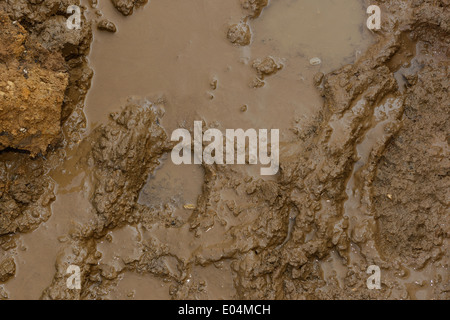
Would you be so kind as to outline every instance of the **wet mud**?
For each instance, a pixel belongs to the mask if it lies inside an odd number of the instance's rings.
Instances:
[[[224,1],[82,1],[83,18],[80,30],[68,30],[65,26],[69,1],[0,1],[0,8],[0,231],[0,299],[450,299],[449,240],[450,231],[449,202],[449,72],[450,14],[448,1],[350,1],[345,6],[333,1],[278,1],[258,0]],[[253,128],[280,129],[280,171],[275,177],[261,177],[257,165],[174,165],[170,159],[172,130],[181,127],[193,131],[194,121],[202,121],[204,129]],[[382,30],[371,32],[366,27],[366,8],[373,3],[382,9]],[[375,265],[381,269],[381,289],[368,289],[368,267]],[[80,267],[81,290],[67,287],[68,267]]]

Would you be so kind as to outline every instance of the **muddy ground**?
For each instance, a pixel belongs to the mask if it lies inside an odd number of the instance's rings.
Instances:
[[[394,0],[354,1],[362,14],[349,52],[322,48],[322,67],[310,66],[315,49],[295,49],[295,41],[288,37],[290,23],[279,29],[275,23],[289,18],[289,5],[273,0],[246,0],[225,2],[165,1],[118,0],[82,2],[84,14],[81,29],[76,32],[66,29],[67,7],[79,1],[0,0],[0,299],[440,299],[450,299],[449,131],[450,125],[449,67],[450,49],[450,2],[446,0]],[[170,162],[170,132],[177,127],[193,128],[193,120],[204,120],[206,127],[233,128],[237,125],[282,128],[279,174],[272,178],[262,178],[246,167],[219,165],[177,167]],[[128,27],[152,9],[163,20],[189,13],[189,6],[204,20],[196,30],[194,21],[176,22],[154,33],[152,40],[114,51],[114,39],[122,41]],[[374,3],[382,9],[382,29],[372,33],[365,29],[365,8]],[[369,265],[381,267],[381,290],[369,290],[366,282]],[[81,290],[69,289],[66,284],[70,264],[81,267]],[[125,65],[131,76],[121,72],[120,58],[154,49],[155,62],[143,56]],[[118,103],[114,91],[104,89],[113,84],[132,98],[104,110],[99,105]],[[132,81],[148,61],[156,74],[145,81]],[[186,46],[179,48],[176,36],[191,25],[193,30]],[[203,35],[217,41],[217,45],[194,46]],[[280,102],[276,110],[258,108],[266,101]],[[134,89],[143,84],[150,94],[137,97]],[[95,57],[104,47],[117,60],[108,60],[108,56]],[[117,74],[101,72],[117,63]],[[173,77],[164,74],[173,63]],[[207,62],[207,53],[215,61],[212,68]],[[361,50],[359,36],[368,39]],[[172,62],[170,52],[178,53]]]

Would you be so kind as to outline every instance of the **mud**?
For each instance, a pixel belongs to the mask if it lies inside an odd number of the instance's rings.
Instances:
[[[0,55],[1,65],[0,93],[2,100],[0,127],[1,126],[0,149],[12,148],[30,151],[34,155],[45,152],[48,146],[55,143],[60,134],[60,120],[61,108],[68,81],[68,75],[64,72],[67,68],[61,54],[46,51],[41,45],[32,40],[25,29],[15,22],[11,21],[7,15],[1,14],[0,19],[2,33],[0,41],[2,47]]]
[[[134,9],[144,5],[147,3],[147,0],[111,0],[111,1],[117,10],[125,16],[131,15],[132,14]]]
[[[0,265],[0,280],[1,282],[5,282],[15,275],[16,266],[15,265],[14,260],[10,258],[3,261],[2,262]]]
[[[114,33],[118,30],[117,29],[113,22],[110,21],[106,19],[103,20],[102,20],[97,24],[97,28],[100,30],[102,30]]]
[[[0,83],[11,81],[20,94],[1,88],[4,113],[0,119],[2,136],[0,160],[0,299],[449,299],[449,107],[449,5],[447,1],[374,1],[383,9],[382,29],[372,35],[365,27],[365,8],[370,4],[356,0],[344,8],[331,1],[226,1],[120,1],[92,2],[86,6],[81,31],[71,32],[64,28],[66,1],[29,2],[20,0],[0,2],[1,22]],[[277,128],[281,129],[280,174],[264,179],[250,166],[209,165],[178,167],[170,162],[170,132],[179,126],[192,130],[193,120],[202,120],[208,128]],[[82,290],[69,289],[66,284],[70,264],[81,267]],[[366,285],[369,265],[381,267],[381,290],[369,290]],[[338,18],[333,29],[326,28],[329,14]],[[39,83],[33,76],[47,74],[47,82]],[[21,125],[29,111],[34,121]],[[28,98],[21,92],[35,85]],[[34,71],[24,77],[22,66]],[[320,58],[321,64],[311,65],[312,58]]]

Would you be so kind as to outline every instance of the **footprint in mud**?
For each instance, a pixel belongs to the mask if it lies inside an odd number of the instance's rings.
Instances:
[[[162,163],[149,178],[142,190],[139,199],[139,203],[147,206],[153,209],[161,209],[168,205],[170,205],[178,209],[191,206],[197,204],[197,198],[202,192],[203,181],[204,177],[203,168],[200,166],[193,165],[186,167],[174,165],[167,154],[161,161]]]

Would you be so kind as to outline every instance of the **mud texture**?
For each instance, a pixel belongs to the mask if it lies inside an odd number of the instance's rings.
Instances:
[[[127,16],[132,14],[134,9],[144,5],[147,3],[147,0],[111,0],[116,9],[125,16]]]
[[[16,267],[13,259],[10,258],[0,262],[0,282],[5,282],[15,275]]]
[[[383,10],[382,30],[376,33],[377,42],[354,62],[328,74],[318,73],[313,79],[324,100],[323,105],[301,130],[294,130],[297,139],[281,143],[280,174],[273,180],[258,178],[233,166],[203,165],[203,185],[196,203],[184,203],[189,215],[177,215],[170,204],[153,199],[154,207],[141,202],[140,195],[173,146],[161,124],[163,102],[129,103],[121,112],[112,114],[109,121],[82,137],[85,121],[81,108],[93,74],[86,63],[92,33],[88,24],[75,36],[60,28],[57,21],[64,18],[64,1],[49,1],[33,4],[26,1],[0,2],[0,19],[10,33],[2,34],[0,41],[13,44],[0,49],[0,66],[11,64],[16,88],[27,88],[34,78],[16,74],[24,41],[30,41],[29,52],[39,51],[40,61],[27,65],[29,69],[54,75],[41,90],[56,87],[60,95],[68,83],[63,100],[59,116],[32,105],[51,122],[52,133],[46,139],[3,143],[4,147],[13,147],[0,153],[0,281],[0,297],[7,298],[7,286],[17,271],[13,256],[20,234],[34,230],[51,216],[50,205],[55,198],[53,182],[46,172],[64,160],[65,151],[76,150],[75,168],[84,172],[90,187],[85,191],[89,205],[87,222],[80,223],[62,239],[53,280],[42,293],[42,299],[108,299],[130,275],[138,276],[135,284],[151,276],[170,299],[198,299],[220,297],[243,299],[450,299],[449,140],[450,116],[449,75],[450,13],[448,1],[425,0],[421,1],[388,0],[376,2]],[[251,46],[251,21],[262,17],[270,1],[242,0],[243,20],[231,26],[224,38],[239,46]],[[290,66],[269,55],[251,64],[256,73],[255,87],[263,86],[265,77],[279,75]],[[369,265],[378,265],[383,273],[381,290],[369,290],[366,285]],[[68,265],[81,266],[82,290],[67,289]],[[144,1],[113,1],[114,6],[125,16]],[[0,123],[7,128],[17,124],[24,113],[13,113],[8,121],[2,116]],[[25,101],[24,95],[13,94],[8,102],[9,108],[15,108]],[[33,157],[16,149],[31,151],[32,156],[44,152],[52,144],[46,157]],[[221,279],[220,295],[213,295],[215,279]],[[8,129],[17,141],[27,134]],[[59,134],[63,139],[58,145],[53,141]],[[217,80],[211,86],[214,92],[218,87]],[[127,298],[135,297],[132,289]]]
[[[241,0],[242,6],[245,10],[247,17],[249,17],[253,19],[259,17],[263,9],[269,4],[269,0]]]
[[[0,21],[2,32],[0,41],[1,45],[0,60],[1,60],[0,71],[2,75],[0,81],[0,94],[2,101],[0,127],[1,134],[0,141],[0,149],[11,148],[30,151],[34,156],[38,153],[45,153],[48,146],[54,144],[60,136],[60,114],[65,91],[68,83],[65,61],[60,53],[48,51],[30,37],[26,30],[16,22],[12,22],[7,15],[1,14]]]
[[[18,232],[29,232],[51,216],[50,205],[54,198],[54,184],[48,175],[44,155],[61,145],[69,144],[76,140],[85,121],[81,113],[84,97],[90,85],[92,71],[88,68],[85,57],[89,50],[91,35],[90,27],[83,23],[80,32],[70,33],[65,27],[66,11],[69,1],[28,2],[29,1],[0,1],[0,7],[2,28],[1,41],[0,68],[2,68],[1,83],[5,94],[1,96],[2,105],[0,149],[4,150],[0,155],[0,173],[2,178],[0,182],[0,242],[3,247],[14,247],[14,234]]]

